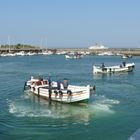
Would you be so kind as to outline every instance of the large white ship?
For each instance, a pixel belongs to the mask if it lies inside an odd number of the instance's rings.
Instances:
[[[94,45],[89,47],[89,49],[97,50],[108,49],[108,48],[103,45],[97,43]]]

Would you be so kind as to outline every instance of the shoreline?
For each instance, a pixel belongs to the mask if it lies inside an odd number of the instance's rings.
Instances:
[[[64,52],[68,53],[71,52],[88,52],[92,55],[95,55],[99,53],[108,52],[112,52],[114,54],[130,55],[135,56],[140,56],[140,48],[111,48],[99,50],[100,49],[96,49],[80,48],[47,48],[49,49],[43,48],[44,49],[36,48],[27,48],[13,49],[9,49],[11,50],[4,48],[0,48],[0,54],[5,53],[11,52],[14,53],[23,51],[26,52],[32,52],[39,53],[43,51],[52,51],[54,55],[55,54],[58,54],[55,52],[61,52],[59,53]]]

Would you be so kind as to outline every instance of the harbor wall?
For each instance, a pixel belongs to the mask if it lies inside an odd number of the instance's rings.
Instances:
[[[53,51],[54,53],[54,55],[57,51],[62,52],[64,51],[68,53],[69,52],[90,52],[90,54],[96,55],[96,54],[110,51],[114,54],[123,54],[136,56],[140,56],[140,48],[130,48],[132,49],[128,48],[112,48],[101,50],[94,49],[82,48],[49,48],[47,49],[43,48],[45,49],[35,48],[27,48],[25,49],[10,49],[10,52],[18,52],[22,51],[29,52],[36,52],[36,53],[46,50]],[[0,53],[4,53],[9,52],[9,49],[1,48],[0,49]]]

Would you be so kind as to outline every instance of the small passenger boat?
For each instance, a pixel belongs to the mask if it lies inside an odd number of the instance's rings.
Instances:
[[[83,57],[83,55],[76,53],[74,54],[66,54],[65,57],[67,59],[79,59]]]
[[[122,55],[122,57],[123,59],[132,58],[132,55]]]
[[[68,82],[68,80],[64,79],[63,82],[56,82],[54,81],[50,82],[50,80],[45,80],[42,78],[37,78],[31,77],[31,79],[25,83],[24,89],[28,89],[27,88],[36,95],[55,101],[67,103],[82,102],[88,101],[90,97],[91,90],[94,90],[95,88],[95,86],[91,87],[90,85],[84,86],[69,85]]]
[[[124,72],[128,72],[133,71],[133,70],[135,66],[135,64],[133,63],[126,63],[124,62],[123,64],[114,66],[106,66],[108,67],[104,66],[104,65],[100,67],[98,66],[93,65],[93,72],[94,74],[101,73],[102,74],[107,73],[111,73]]]

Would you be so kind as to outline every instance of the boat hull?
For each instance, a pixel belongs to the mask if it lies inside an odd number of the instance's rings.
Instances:
[[[34,94],[40,97],[45,98],[50,100],[55,101],[66,103],[67,103],[84,102],[88,100],[89,100],[90,96],[90,93],[91,89],[90,85],[84,86],[79,86],[69,85],[67,89],[64,89],[58,90],[57,87],[53,86],[48,86],[48,84],[37,85],[35,84],[36,80],[33,81],[35,82],[29,81],[27,81],[26,84],[28,88],[28,90],[32,92]]]

